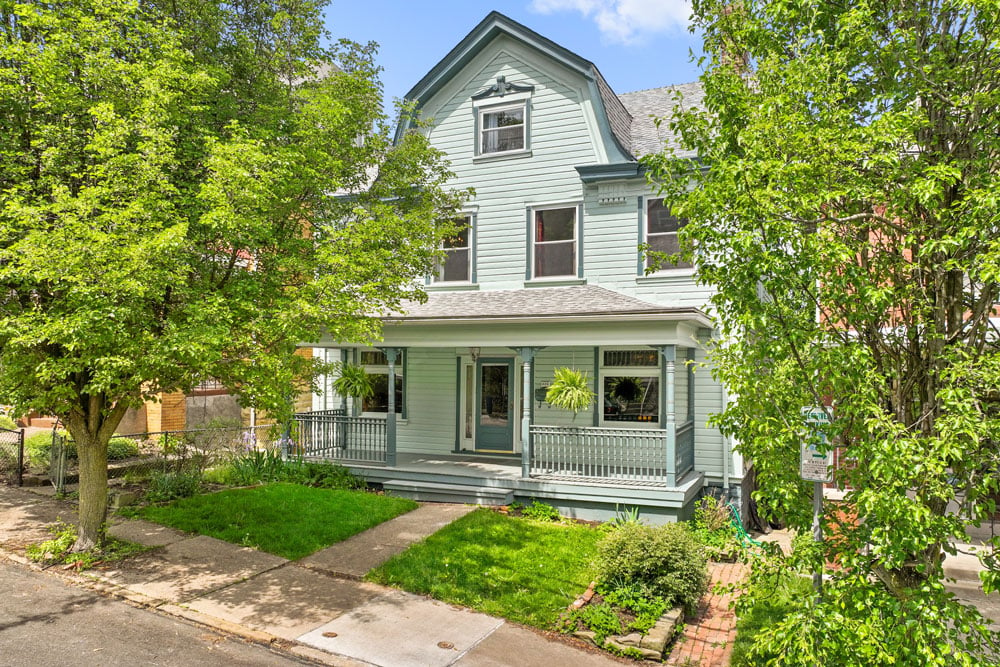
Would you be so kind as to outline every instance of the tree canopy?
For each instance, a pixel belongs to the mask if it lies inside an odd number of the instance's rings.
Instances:
[[[443,187],[449,175],[441,155],[416,131],[392,145],[371,45],[337,42],[329,48],[321,17],[324,2],[309,0],[246,0],[219,3],[206,0],[83,0],[22,3],[0,0],[0,402],[61,417],[78,445],[81,465],[81,548],[94,543],[106,510],[106,444],[126,410],[164,391],[187,390],[204,379],[217,378],[248,403],[285,415],[294,383],[308,377],[310,361],[292,355],[297,344],[317,340],[324,330],[341,340],[366,341],[379,337],[377,314],[422,294],[416,277],[427,275],[460,197]]]
[[[685,254],[696,261],[700,280],[717,288],[710,305],[722,336],[711,352],[714,372],[736,397],[717,422],[756,468],[760,487],[754,496],[766,512],[809,534],[811,486],[798,478],[799,447],[808,432],[801,409],[826,405],[834,419],[825,432],[842,451],[835,481],[846,490],[843,502],[825,504],[823,553],[805,556],[812,565],[823,565],[828,577],[821,600],[801,600],[799,609],[761,634],[759,649],[773,648],[778,664],[899,664],[972,665],[995,660],[996,637],[945,589],[942,558],[968,539],[966,529],[995,513],[1000,463],[1000,352],[995,318],[1000,294],[1000,18],[997,3],[974,0],[912,0],[905,2],[805,2],[694,0],[695,26],[705,35],[704,108],[685,106],[667,121],[698,159],[682,159],[669,152],[648,162],[678,214],[691,220],[681,234]],[[762,573],[751,587],[745,605],[767,594]],[[984,575],[989,590],[996,569]],[[794,558],[780,567],[795,569]]]

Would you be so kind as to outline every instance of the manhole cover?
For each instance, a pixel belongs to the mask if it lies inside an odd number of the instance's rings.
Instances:
[[[445,649],[454,649],[455,645],[451,642],[441,641],[442,642],[438,642],[437,646],[440,648]]]
[[[339,635],[335,632],[329,631],[322,633],[322,636],[328,638],[334,638],[338,636]]]

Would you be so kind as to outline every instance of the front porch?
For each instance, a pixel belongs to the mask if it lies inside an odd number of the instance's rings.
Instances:
[[[629,502],[682,516],[704,483],[706,473],[727,479],[724,442],[706,423],[723,394],[708,374],[693,375],[702,343],[711,335],[708,319],[697,309],[660,306],[597,287],[583,285],[488,292],[430,294],[427,304],[414,304],[405,316],[385,318],[384,341],[373,348],[322,340],[313,352],[329,363],[363,368],[373,379],[374,396],[356,399],[335,392],[335,375],[323,378],[312,411],[296,414],[295,446],[303,457],[338,461],[384,487],[418,498],[443,494],[454,486],[476,502],[496,504],[514,499],[544,499],[554,505],[597,503],[605,508]],[[597,402],[578,414],[549,405],[544,398],[558,368],[571,368],[586,376]],[[488,490],[505,489],[499,496]]]

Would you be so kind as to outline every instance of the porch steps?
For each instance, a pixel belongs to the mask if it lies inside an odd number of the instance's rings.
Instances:
[[[383,489],[390,492],[394,495],[419,501],[434,502],[465,503],[493,506],[508,505],[512,503],[514,498],[514,490],[507,488],[489,487],[409,480],[402,480],[396,479],[383,482]]]

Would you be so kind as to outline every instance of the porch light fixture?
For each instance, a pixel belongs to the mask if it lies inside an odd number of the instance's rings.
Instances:
[[[480,355],[480,347],[469,347],[469,353],[471,357],[473,362],[477,361]]]

